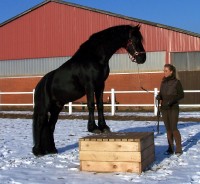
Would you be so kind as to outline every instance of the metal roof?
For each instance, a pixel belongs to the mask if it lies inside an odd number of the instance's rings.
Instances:
[[[166,29],[182,33],[193,36],[198,37],[200,38],[200,34],[189,31],[182,29],[170,26],[164,25],[165,24],[156,23],[149,21],[144,20],[130,17],[114,13],[107,11],[97,9],[84,6],[73,3],[67,2],[60,0],[47,0],[25,11],[18,15],[13,17],[14,18],[9,19],[6,21],[0,24],[0,28],[1,27],[9,23],[14,20],[19,18],[28,13],[37,9],[46,4],[50,2],[53,2],[62,4],[66,5],[83,9],[99,13],[109,15],[115,17],[122,18],[128,20],[136,21],[136,22],[145,24],[150,25],[157,27]]]

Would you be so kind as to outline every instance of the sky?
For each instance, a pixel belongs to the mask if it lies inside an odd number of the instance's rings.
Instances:
[[[111,12],[131,17],[149,21],[170,26],[182,29],[196,33],[200,33],[200,9],[199,11],[200,4],[200,0],[65,0],[63,1],[75,3],[81,5],[94,8]],[[0,0],[0,23],[1,23],[17,15],[38,4],[45,0]]]

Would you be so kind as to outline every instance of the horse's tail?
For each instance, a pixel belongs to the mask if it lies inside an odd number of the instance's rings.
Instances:
[[[33,143],[34,145],[37,144],[39,139],[40,139],[40,135],[39,132],[41,132],[40,128],[38,127],[42,127],[42,124],[43,122],[40,121],[40,119],[43,119],[39,117],[45,116],[46,112],[44,111],[46,111],[44,107],[45,105],[45,94],[44,94],[46,90],[45,91],[46,85],[45,86],[46,80],[46,79],[44,76],[39,82],[36,87],[35,90],[34,97],[34,101],[33,118],[32,130],[33,136]]]
[[[40,113],[40,109],[37,108],[39,108],[43,109],[46,101],[48,100],[48,95],[46,87],[47,87],[46,85],[47,81],[47,77],[46,76],[42,78],[37,85],[35,89],[34,98],[34,115],[38,113]]]
[[[42,110],[48,108],[49,103],[50,99],[51,92],[50,91],[51,89],[50,88],[52,80],[54,73],[54,71],[53,71],[51,72],[50,72],[43,77],[38,83],[35,89],[34,100],[34,113],[40,112],[38,108],[41,107]]]

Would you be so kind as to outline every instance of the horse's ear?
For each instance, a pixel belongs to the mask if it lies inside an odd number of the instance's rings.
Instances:
[[[139,30],[140,30],[141,25],[139,24],[135,27]]]

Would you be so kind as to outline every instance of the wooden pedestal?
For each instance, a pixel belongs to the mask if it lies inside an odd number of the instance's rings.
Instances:
[[[154,136],[153,132],[129,132],[127,133],[115,133],[95,135],[84,137],[79,140],[80,160],[80,171],[106,172],[132,172],[140,174],[150,164],[154,161]]]

